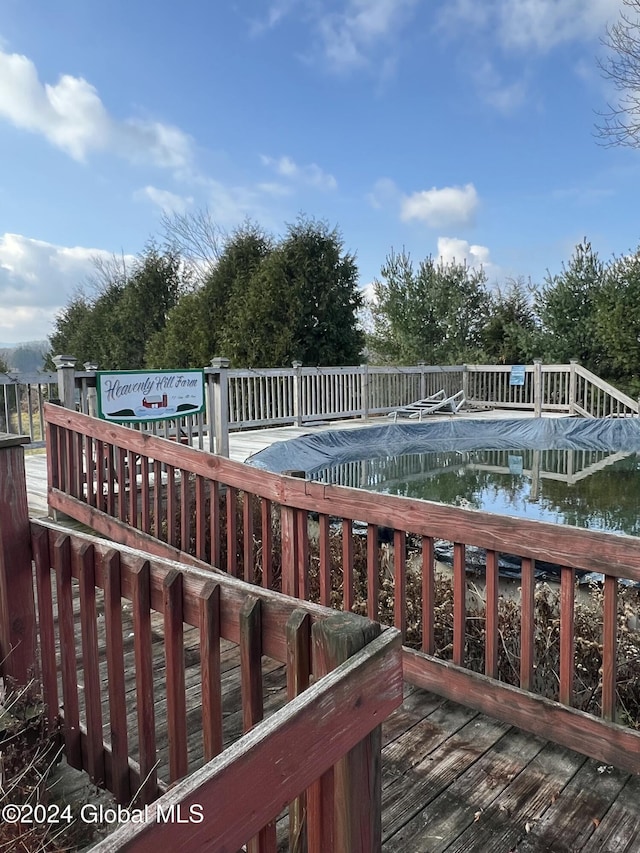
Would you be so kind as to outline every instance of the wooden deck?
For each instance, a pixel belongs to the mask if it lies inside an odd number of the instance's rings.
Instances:
[[[640,779],[543,740],[420,689],[406,685],[404,704],[384,723],[382,760],[383,850],[401,853],[471,853],[547,853],[589,852],[634,853],[640,849]],[[184,638],[186,674],[189,759],[190,772],[203,765],[198,640],[196,629],[187,629]],[[222,647],[223,726],[225,747],[239,738],[243,727],[240,699],[240,657],[236,645],[225,641]],[[262,665],[266,717],[286,703],[285,666],[265,658]],[[162,721],[164,712],[165,679],[160,614],[152,615],[154,646],[154,700],[156,720]],[[132,640],[124,613],[125,657],[127,668],[130,755],[137,756],[136,703]],[[158,778],[168,778],[168,738],[158,737]],[[283,820],[279,835],[279,850],[288,850]],[[108,718],[105,712],[105,735],[108,740]],[[78,681],[82,684],[82,670],[78,668]],[[76,634],[80,650],[79,622]]]
[[[640,852],[640,779],[528,734],[428,692],[407,685],[404,703],[383,726],[383,850],[407,853],[426,851],[477,851],[481,853],[597,851]],[[190,631],[184,630],[190,772],[202,764],[198,639]],[[240,706],[240,662],[236,646],[226,644],[222,658],[224,737],[226,745],[239,737],[242,726]],[[232,436],[232,458],[242,459],[271,442],[309,431],[309,427],[266,430]],[[26,457],[30,513],[43,515],[46,510],[46,456],[32,455]],[[285,702],[284,669],[278,662],[265,660],[263,681],[267,717]],[[156,720],[167,720],[161,639],[162,623],[154,623],[154,699]],[[125,645],[129,688],[130,752],[135,758],[137,725],[133,652],[131,643]],[[168,739],[158,738],[158,776],[165,779],[168,765]],[[108,717],[104,714],[105,736],[108,741]],[[101,673],[103,686],[106,682],[106,668]]]
[[[383,837],[385,850],[409,853],[477,851],[481,853],[533,853],[571,851],[640,851],[640,814],[637,807],[640,779],[611,768],[416,688],[405,697],[405,703],[384,725],[383,772]]]
[[[636,853],[640,848],[640,780],[494,720],[419,689],[408,688],[403,706],[383,725],[383,850],[401,853],[472,853],[549,853],[575,853]],[[229,742],[239,735],[241,723],[237,709],[239,682],[239,657],[229,648],[225,658],[225,740]],[[284,672],[275,664],[265,678],[265,692],[271,712],[284,701]],[[76,780],[87,776],[74,770],[63,775],[76,800],[90,789]],[[197,709],[189,710],[192,758],[201,736]],[[159,752],[160,771],[167,769],[167,745]],[[281,830],[279,850],[288,850],[285,836]]]

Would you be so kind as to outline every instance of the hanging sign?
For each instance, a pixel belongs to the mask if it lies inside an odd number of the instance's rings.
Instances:
[[[510,378],[510,386],[524,386],[525,382],[525,365],[515,365],[511,367]]]
[[[203,370],[192,369],[177,371],[160,370],[156,371],[100,371],[96,373],[98,416],[106,420],[118,422],[138,422],[174,419],[200,413],[204,410],[205,402],[204,391],[205,383]]]

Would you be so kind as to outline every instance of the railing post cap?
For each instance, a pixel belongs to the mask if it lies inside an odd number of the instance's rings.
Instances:
[[[533,361],[534,364],[541,364],[543,363],[543,359],[541,358],[534,358]]]
[[[97,371],[98,369],[98,364],[94,362],[90,361],[84,363],[84,367],[85,371],[89,372],[90,371]]]
[[[210,360],[211,367],[220,369],[224,369],[229,368],[231,363],[229,358],[223,357],[215,357]]]
[[[570,364],[579,364],[580,362],[581,361],[577,358],[570,358],[569,360]]]
[[[8,434],[6,433],[0,432],[0,450],[10,447],[29,444],[31,440],[29,436]]]
[[[303,363],[301,361],[297,360],[293,360],[292,363],[292,367],[295,369],[301,368],[303,365]]]
[[[57,369],[64,368],[74,368],[78,358],[68,355],[59,355],[53,357],[53,361]]]

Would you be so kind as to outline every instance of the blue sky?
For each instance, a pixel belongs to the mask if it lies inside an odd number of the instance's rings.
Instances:
[[[597,114],[613,96],[596,63],[607,22],[616,19],[620,0],[240,0],[234,3],[58,0],[54,3],[2,0],[0,16],[0,342],[16,342],[48,336],[54,315],[92,270],[91,259],[97,253],[135,255],[158,229],[162,210],[188,212],[207,206],[218,225],[229,230],[249,216],[276,234],[301,211],[341,228],[347,248],[357,253],[362,287],[373,281],[391,247],[406,247],[416,260],[431,255],[484,264],[492,284],[519,275],[541,283],[547,269],[555,273],[585,235],[604,258],[635,249],[640,239],[637,210],[640,153],[598,146],[593,132]]]

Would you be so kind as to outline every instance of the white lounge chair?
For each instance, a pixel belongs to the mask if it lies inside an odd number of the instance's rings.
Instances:
[[[461,390],[453,395],[440,401],[429,408],[425,407],[414,413],[409,415],[410,418],[418,418],[421,422],[423,414],[430,414],[438,412],[456,414],[466,402],[465,392]]]
[[[447,398],[443,388],[434,394],[426,398],[414,402],[389,413],[388,417],[396,421],[398,417],[418,417],[421,411],[430,411],[442,405]]]

